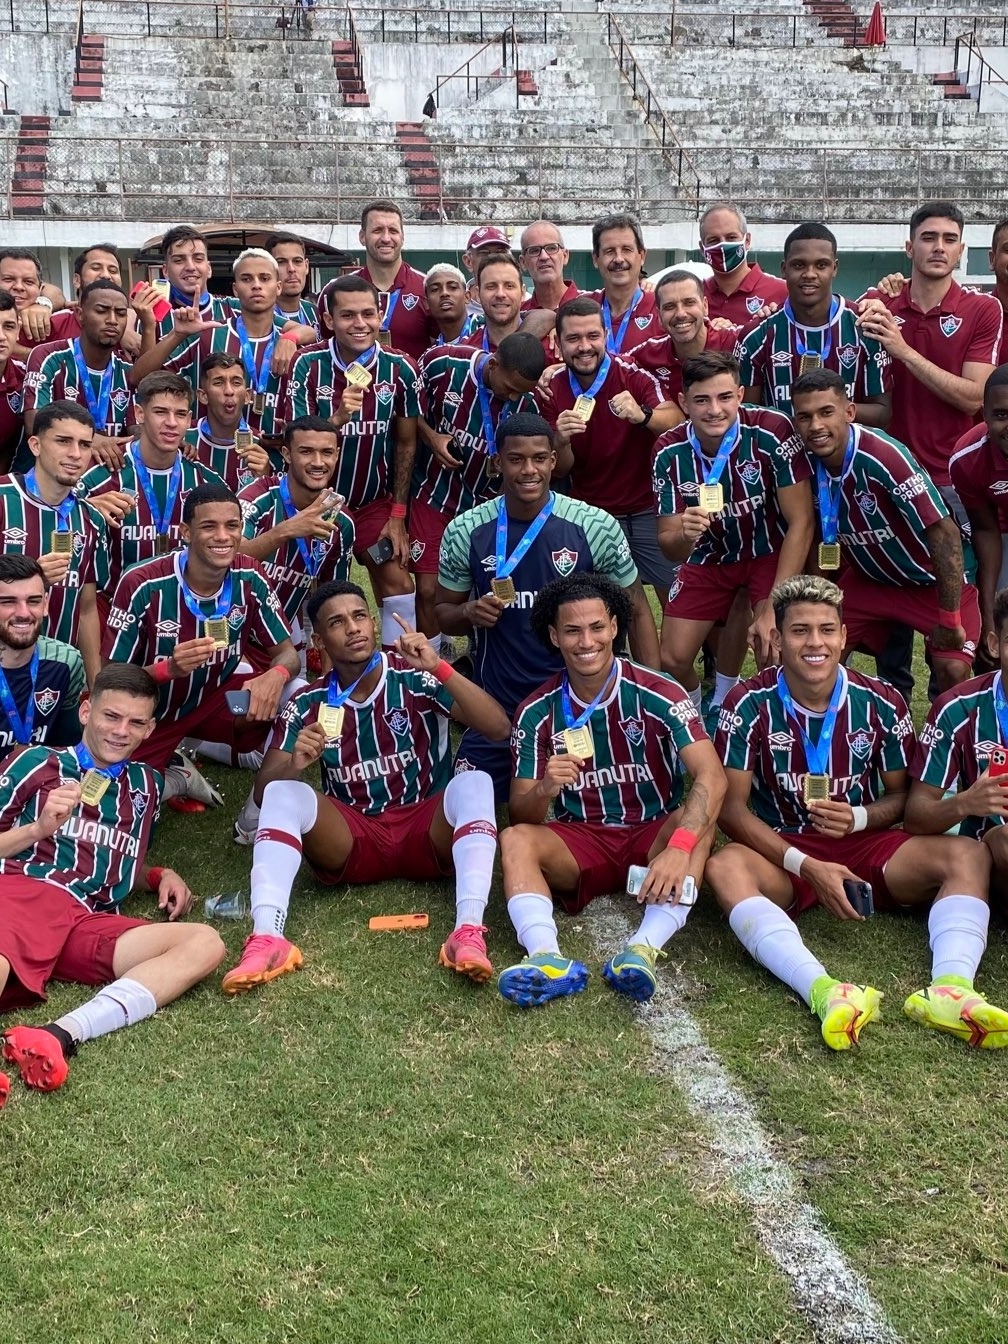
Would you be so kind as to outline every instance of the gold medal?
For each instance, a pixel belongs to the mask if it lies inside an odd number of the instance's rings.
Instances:
[[[365,389],[372,384],[372,374],[358,362],[353,362],[345,370],[345,381],[348,386],[358,387]]]
[[[593,757],[593,741],[590,729],[586,724],[576,728],[568,728],[562,731],[562,739],[567,752],[580,759],[585,760]]]
[[[830,797],[830,779],[828,775],[807,773],[803,778],[802,791],[803,799],[806,804],[815,801],[828,801]]]
[[[820,543],[818,550],[818,567],[824,571],[834,571],[840,568],[840,547],[838,543]]]
[[[800,358],[798,376],[800,377],[805,374],[823,367],[823,363],[821,355],[816,353],[804,353]]]
[[[159,533],[156,538],[155,543],[155,553],[160,556],[168,554],[172,551],[173,547],[171,536],[167,533]]]
[[[252,432],[248,429],[244,430],[238,429],[234,437],[235,449],[241,454],[245,453],[252,446],[253,440]]]
[[[326,740],[329,741],[340,737],[344,718],[344,707],[325,704],[318,709],[318,722],[325,734]]]
[[[508,577],[503,579],[497,578],[491,579],[491,588],[493,595],[506,605],[514,603],[516,599],[516,589],[512,578]]]
[[[720,513],[724,506],[724,494],[722,485],[718,483],[700,485],[699,496],[699,507],[706,512],[712,514]]]
[[[81,781],[81,799],[83,803],[92,806],[98,804],[112,782],[110,778],[96,769],[91,768],[86,771]]]
[[[383,349],[387,349],[391,347],[391,332],[385,329],[380,329],[377,334],[376,339],[377,344]]]
[[[262,416],[266,407],[266,400],[265,393],[261,392],[255,392],[252,405],[254,414],[258,417]]]
[[[595,398],[582,394],[577,397],[573,408],[574,412],[583,422],[587,424],[593,414],[595,407]]]
[[[72,555],[74,534],[70,531],[53,531],[50,535],[50,548],[52,553],[62,555]]]
[[[230,629],[227,619],[222,617],[204,619],[203,628],[204,637],[213,638],[216,648],[226,648],[230,643]]]

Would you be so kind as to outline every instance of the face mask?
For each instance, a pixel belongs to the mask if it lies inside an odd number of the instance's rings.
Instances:
[[[744,241],[730,241],[702,248],[705,261],[709,264],[716,273],[730,273],[746,263],[747,257],[747,251]]]

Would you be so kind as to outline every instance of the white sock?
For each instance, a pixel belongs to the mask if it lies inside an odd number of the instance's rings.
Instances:
[[[648,904],[639,928],[629,939],[629,943],[642,943],[653,948],[660,949],[676,933],[682,929],[692,907],[676,903],[671,905],[665,904]]]
[[[702,685],[698,684],[695,688],[690,689],[687,693],[699,713],[702,709]]]
[[[415,592],[388,596],[383,599],[381,613],[381,643],[384,648],[390,648],[404,632],[402,628],[394,618],[396,613],[405,621],[411,630],[416,630]]]
[[[153,1015],[157,1009],[157,1002],[148,988],[137,981],[123,977],[104,987],[89,1001],[58,1019],[55,1025],[68,1032],[76,1042],[81,1043],[137,1023]]]
[[[976,897],[968,895],[951,895],[935,901],[930,910],[928,924],[932,961],[932,981],[946,975],[957,975],[972,983],[986,946],[989,922],[989,909],[986,903]]]
[[[205,741],[199,741],[197,745],[197,754],[200,759],[209,760],[234,768],[247,769],[257,773],[264,758],[264,751],[236,752],[230,744]]]
[[[452,778],[445,791],[442,802],[446,817],[454,832],[452,852],[456,875],[456,928],[466,925],[481,926],[489,895],[497,843],[493,783],[489,775],[481,771],[471,771]]]
[[[811,988],[816,979],[829,973],[805,946],[796,925],[783,911],[762,894],[743,900],[731,910],[729,917],[730,927],[753,958],[792,989],[811,1006]]]
[[[712,705],[720,706],[728,693],[739,681],[739,677],[726,675],[716,671]]]
[[[518,940],[529,954],[538,952],[559,953],[557,930],[550,898],[539,893],[520,893],[510,898],[507,903],[508,913],[516,932]]]
[[[318,800],[315,791],[308,785],[299,781],[272,781],[265,789],[254,847],[251,880],[251,908],[254,934],[282,935],[289,905],[290,893],[301,863],[302,853],[301,836],[314,825],[317,817]]]

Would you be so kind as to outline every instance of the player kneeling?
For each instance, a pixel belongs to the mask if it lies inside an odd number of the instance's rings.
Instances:
[[[49,1091],[62,1085],[68,1074],[67,1062],[80,1043],[143,1020],[209,975],[219,964],[226,950],[217,933],[206,925],[174,922],[190,910],[193,898],[183,879],[170,869],[148,868],[143,862],[158,809],[159,777],[150,767],[128,759],[153,730],[158,687],[145,669],[113,663],[98,672],[90,697],[79,708],[84,740],[72,748],[25,747],[5,760],[0,795],[0,1011],[44,1000],[49,979],[104,986],[94,998],[42,1028],[19,1026],[4,1031],[3,1057],[17,1065],[27,1086]],[[159,907],[169,915],[166,924],[122,917],[117,908],[139,880],[158,895]],[[7,1079],[0,1073],[0,1105],[7,1095]]]
[[[829,1047],[841,1051],[856,1043],[864,1026],[877,1016],[882,995],[874,988],[837,981],[806,946],[790,916],[820,904],[840,920],[857,921],[865,917],[851,903],[864,899],[863,884],[870,884],[877,908],[904,909],[931,904],[928,927],[932,957],[931,986],[908,996],[903,1009],[910,1018],[988,1048],[1008,1045],[1008,1014],[973,991],[973,979],[987,942],[989,854],[984,846],[962,836],[911,836],[899,829],[908,795],[908,759],[915,746],[912,721],[900,693],[886,683],[840,665],[846,638],[840,588],[826,579],[800,575],[778,584],[769,596],[777,623],[771,637],[780,664],[738,684],[727,696],[719,717],[716,744],[727,768],[728,788],[719,826],[734,841],[709,859],[706,876],[737,937],[755,960],[793,989],[821,1020],[822,1035]]]
[[[322,585],[306,604],[315,644],[328,656],[333,672],[294,697],[283,712],[256,780],[255,795],[261,809],[253,856],[251,904],[254,928],[238,965],[224,976],[223,991],[237,994],[301,966],[302,954],[283,934],[292,885],[304,856],[322,884],[379,882],[398,877],[425,879],[456,875],[456,928],[439,952],[441,964],[481,984],[492,975],[482,920],[489,892],[497,840],[491,777],[477,770],[450,779],[449,717],[494,740],[506,739],[511,725],[498,703],[445,663],[424,636],[406,627],[391,654],[378,651],[374,621],[360,587],[336,580]],[[316,760],[321,763],[323,795],[297,778]]]
[[[502,996],[525,1008],[583,990],[588,968],[560,955],[551,891],[566,911],[575,914],[595,896],[624,889],[629,867],[647,868],[636,896],[647,907],[638,930],[602,970],[611,987],[637,1001],[649,1000],[656,987],[655,965],[661,948],[684,925],[702,875],[727,784],[697,708],[678,682],[613,654],[625,635],[632,607],[624,591],[600,575],[580,573],[550,584],[538,593],[531,612],[532,631],[549,648],[559,650],[565,670],[541,686],[519,708],[512,738],[515,774],[510,793],[511,827],[500,835],[509,916],[528,957],[501,973],[499,987]],[[684,805],[681,765],[690,773],[694,784]],[[556,820],[543,824],[552,803]]]

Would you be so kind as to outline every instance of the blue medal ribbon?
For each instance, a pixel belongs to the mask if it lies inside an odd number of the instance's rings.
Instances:
[[[390,333],[392,318],[398,303],[401,296],[401,291],[396,289],[389,292],[387,296],[387,305],[385,314],[381,322],[380,331],[384,333]]]
[[[72,748],[82,772],[93,770],[114,782],[123,772],[128,764],[125,760],[112,765],[101,767],[97,766],[88,748],[81,742]]]
[[[248,335],[242,316],[238,314],[235,318],[234,325],[240,341],[241,356],[249,381],[249,385],[255,393],[260,395],[265,393],[270,375],[270,364],[278,336],[276,329],[272,330],[261,361],[261,370],[257,373],[254,347]]]
[[[490,355],[480,355],[475,370],[475,379],[480,405],[484,437],[487,453],[493,455],[496,451],[496,434],[498,429],[517,409],[518,401],[508,400],[504,405],[496,425],[494,424],[491,401],[492,394],[485,381],[485,372]]]
[[[95,428],[98,433],[103,433],[107,421],[110,402],[114,369],[114,359],[110,356],[108,364],[101,374],[100,387],[97,399],[94,393],[89,370],[84,358],[80,338],[74,338],[72,345],[73,353],[78,375],[78,383],[89,411],[95,423]]]
[[[741,421],[737,419],[722,438],[713,461],[708,468],[708,459],[705,455],[691,423],[687,422],[686,433],[703,480],[704,484],[714,485],[718,483],[731,454],[741,440]]]
[[[1002,745],[1008,747],[1008,705],[1003,684],[1002,674],[1000,672],[995,679],[994,688],[994,703],[996,715],[998,720]]]
[[[838,669],[837,679],[823,720],[817,744],[813,744],[799,719],[782,670],[777,673],[777,690],[786,715],[798,730],[803,746],[808,772],[814,775],[829,775],[830,747],[840,704],[844,693],[846,679],[841,669]]]
[[[170,283],[169,288],[169,296],[173,307],[193,307],[193,295],[185,293]],[[211,303],[210,293],[205,291],[199,295],[199,306],[201,313],[205,311]]]
[[[820,460],[816,459],[816,469],[818,488],[818,498],[822,535],[824,543],[835,544],[837,539],[839,512],[843,481],[851,466],[855,448],[855,435],[853,426],[851,426],[840,475],[834,481]]]
[[[824,365],[830,354],[832,347],[832,326],[840,307],[840,297],[832,296],[828,322],[825,327],[820,329],[802,327],[796,320],[789,299],[784,302],[783,311],[794,334],[795,345],[799,356],[815,355],[819,357]],[[805,338],[811,330],[820,330],[822,343],[820,350],[812,350],[805,343]]]
[[[588,389],[582,389],[573,373],[568,369],[568,378],[570,387],[575,398],[582,395],[588,398],[594,398],[608,375],[611,365],[611,357],[607,354],[600,365],[594,381]]]
[[[27,492],[41,502],[45,507],[54,509],[57,516],[57,532],[66,532],[71,530],[70,521],[76,502],[76,498],[72,491],[68,495],[59,505],[48,505],[39,492],[35,467],[24,475],[24,485]]]
[[[479,320],[476,315],[471,313],[466,315],[462,328],[458,336],[452,341],[446,341],[444,335],[440,333],[434,344],[437,346],[443,346],[447,344],[455,344],[464,340],[479,329]]]
[[[325,557],[325,545],[321,539],[313,539],[309,549],[307,538],[296,536],[295,540],[307,573],[314,579]],[[297,510],[292,498],[287,477],[283,475],[279,481],[279,495],[288,520],[296,516]]]
[[[165,506],[163,512],[159,507],[150,472],[139,451],[138,444],[135,440],[127,450],[127,454],[134,468],[138,483],[143,493],[158,535],[167,536],[180,487],[182,474],[181,455],[177,454],[170,472],[166,493]]]
[[[564,673],[561,688],[561,701],[564,718],[567,728],[575,730],[585,725],[595,710],[611,689],[618,671],[619,666],[618,661],[614,659],[613,667],[603,686],[591,702],[575,717],[570,695],[568,675]]]
[[[643,297],[643,290],[638,286],[631,304],[621,321],[617,334],[613,335],[611,311],[608,298],[604,298],[601,307],[606,339],[606,350],[611,356],[619,353],[629,322],[637,306]]]
[[[501,496],[498,511],[496,534],[496,554],[495,577],[499,579],[508,578],[527,553],[552,513],[554,505],[554,493],[550,492],[548,500],[521,538],[509,559],[506,554],[509,522],[504,497]]]
[[[187,546],[179,553],[178,564],[181,591],[186,607],[201,623],[209,619],[219,619],[226,616],[230,609],[232,597],[232,573],[229,571],[217,598],[198,598],[189,588],[185,579],[189,551]],[[215,609],[208,617],[199,604],[202,602],[215,601]]]
[[[330,673],[327,693],[327,706],[335,708],[342,706],[356,688],[381,662],[381,653],[376,650],[373,654],[366,667],[357,679],[345,690],[340,689],[338,678],[334,670]]]
[[[204,417],[198,424],[197,429],[198,437],[206,440],[207,442],[221,446],[233,446],[233,438],[218,439],[211,433],[208,418]],[[239,421],[238,430],[247,432],[249,427],[243,414]]]
[[[39,650],[35,647],[30,664],[30,688],[24,721],[22,720],[5,674],[0,667],[0,707],[5,713],[16,740],[19,744],[26,745],[30,744],[34,724],[35,704],[34,694],[36,688],[40,659]]]
[[[330,343],[331,356],[336,367],[345,374],[350,364],[356,363],[366,368],[373,360],[377,351],[377,345],[373,344],[365,350],[346,363],[340,358],[336,341],[332,339]]]

